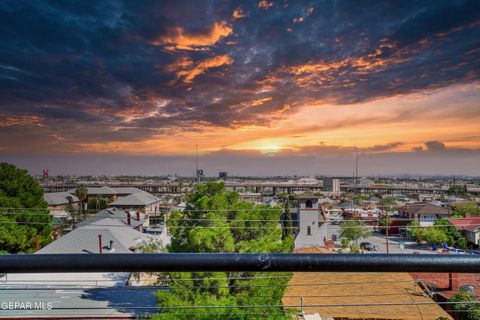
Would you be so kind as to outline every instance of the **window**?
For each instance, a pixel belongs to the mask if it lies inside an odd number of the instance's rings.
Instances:
[[[307,226],[307,236],[311,236],[311,226]]]
[[[313,206],[313,204],[311,200],[307,200],[305,204],[305,207],[308,208],[312,208]]]

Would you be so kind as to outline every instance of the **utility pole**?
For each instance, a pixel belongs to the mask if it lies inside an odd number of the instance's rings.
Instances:
[[[197,179],[197,184],[200,184],[200,177],[198,167],[198,146],[197,144],[195,145],[196,151],[196,171],[195,171]]]
[[[355,147],[355,186],[358,188],[358,149],[359,148]],[[356,189],[356,190],[358,193],[358,189]]]
[[[386,219],[387,217],[386,222],[386,251],[388,255],[389,253],[389,221],[390,217],[389,217],[387,212],[385,212],[386,214]]]

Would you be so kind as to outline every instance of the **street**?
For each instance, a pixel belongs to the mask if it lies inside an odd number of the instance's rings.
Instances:
[[[401,238],[396,236],[389,236],[389,253],[400,253],[411,254],[415,252],[418,252],[422,254],[433,254],[438,252],[432,251],[431,246],[421,245],[414,241],[409,241],[405,238]],[[364,239],[359,239],[358,243],[365,242],[370,242],[374,246],[378,246],[378,251],[371,251],[367,253],[387,253],[386,246],[386,236],[378,232],[373,232],[371,236]],[[336,244],[339,245],[340,243],[340,225],[328,224],[327,229],[328,239],[332,239],[332,235],[336,235],[337,239]],[[401,247],[401,243],[403,243],[403,250]]]

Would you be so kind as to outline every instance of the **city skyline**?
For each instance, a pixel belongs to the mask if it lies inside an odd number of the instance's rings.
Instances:
[[[239,175],[320,174],[351,175],[354,168],[354,150],[360,153],[360,175],[407,174],[479,175],[480,151],[480,5],[477,1],[360,3],[355,1],[319,2],[263,1],[238,3],[218,1],[193,2],[157,1],[139,3],[110,1],[100,3],[68,2],[3,2],[0,6],[1,41],[0,62],[0,161],[13,162],[37,174],[45,167],[53,174],[190,174],[195,166],[195,144],[199,147],[200,165],[210,175],[223,170]]]

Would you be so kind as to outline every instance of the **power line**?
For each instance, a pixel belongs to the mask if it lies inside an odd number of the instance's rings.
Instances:
[[[213,305],[199,305],[177,306],[132,306],[114,305],[107,307],[78,307],[72,308],[68,307],[62,308],[62,307],[50,309],[53,310],[67,310],[71,309],[80,310],[109,309],[113,308],[136,309],[148,309],[171,310],[196,309],[259,309],[282,308],[312,308],[333,307],[331,308],[340,307],[380,307],[403,306],[418,306],[441,305],[453,305],[457,304],[462,305],[479,305],[480,301],[437,302],[433,301],[423,302],[424,301],[412,302],[372,303],[365,303],[361,304],[357,303],[350,303],[310,304],[275,305],[238,305],[234,306],[230,305],[223,306]]]
[[[282,275],[278,276],[256,276],[212,277],[190,278],[164,278],[159,280],[167,282],[176,281],[192,281],[215,280],[246,280],[269,279],[290,279],[294,275]],[[71,282],[79,283],[84,282],[118,282],[118,280],[112,280],[108,279],[104,280],[85,280],[81,279],[75,280],[48,280],[44,279],[38,280],[39,279],[19,280],[7,280],[9,279],[2,280],[0,279],[0,286],[2,283],[27,283],[31,282],[46,283]],[[377,272],[345,272],[333,273],[300,274],[296,273],[294,276],[297,278],[311,278],[334,277],[345,277],[353,275],[374,275],[379,273]],[[456,274],[456,279],[466,279],[476,281],[480,281],[480,274],[478,274],[476,278],[469,275]],[[422,280],[412,279],[414,280],[408,280],[408,282],[412,281],[417,282]],[[189,272],[192,273],[213,273],[211,272]],[[163,273],[161,272],[151,272],[154,273]],[[223,274],[228,272],[219,272]],[[252,272],[255,273],[262,273],[260,272]],[[239,271],[234,273],[240,273]]]

